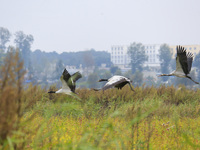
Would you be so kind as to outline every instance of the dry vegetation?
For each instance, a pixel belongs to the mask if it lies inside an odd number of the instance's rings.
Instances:
[[[23,86],[23,65],[20,61],[18,53],[11,52],[5,60],[5,64],[1,67],[0,98],[0,149],[88,149],[179,149],[200,149],[200,132],[199,128],[200,120],[200,89],[194,90],[186,89],[183,85],[178,88],[161,86],[159,88],[151,87],[135,87],[135,92],[130,91],[129,87],[126,87],[121,90],[111,89],[104,92],[97,92],[87,89],[77,89],[77,93],[82,100],[81,102],[70,96],[61,94],[59,95],[48,94],[46,90],[36,86]]]

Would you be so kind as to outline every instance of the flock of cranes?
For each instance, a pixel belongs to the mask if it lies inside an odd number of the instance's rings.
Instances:
[[[175,70],[170,74],[162,74],[158,76],[175,76],[183,78],[187,78],[193,81],[194,83],[199,84],[199,83],[195,81],[189,76],[187,75],[190,73],[192,65],[194,55],[188,51],[187,53],[185,48],[181,46],[177,46],[176,66],[176,70]],[[70,75],[68,71],[65,68],[60,79],[62,83],[62,88],[57,91],[50,91],[47,93],[62,93],[74,96],[76,87],[76,81],[83,76],[79,73],[81,72],[77,72],[72,75]],[[129,84],[131,90],[134,91],[131,85],[131,81],[132,82],[130,79],[123,76],[116,75],[108,79],[100,79],[99,82],[106,81],[107,81],[103,88],[99,89],[93,89],[96,91],[103,90],[103,91],[113,87],[120,89],[121,89],[127,84]]]

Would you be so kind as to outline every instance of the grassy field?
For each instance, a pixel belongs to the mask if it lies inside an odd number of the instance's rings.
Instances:
[[[200,130],[199,126],[200,122],[200,89],[195,90],[187,89],[183,85],[176,88],[172,86],[169,87],[161,86],[157,88],[153,87],[147,87],[143,86],[134,88],[135,92],[131,91],[129,87],[125,86],[122,90],[110,89],[104,92],[100,91],[97,92],[89,89],[77,89],[78,96],[80,97],[81,101],[73,97],[62,94],[47,94],[48,89],[43,89],[38,86],[27,85],[24,87],[24,78],[23,63],[21,62],[17,53],[11,53],[5,60],[4,66],[1,66],[0,77],[1,77],[0,84],[0,149],[17,149],[21,150],[26,149],[30,150],[47,149],[79,149],[93,150],[96,149],[123,149],[127,150],[140,149],[177,149],[185,150],[192,149],[200,149]],[[52,85],[51,90],[56,89]]]
[[[110,149],[200,149],[200,119],[199,115],[200,111],[199,99],[200,95],[200,90],[188,90],[183,86],[178,88],[162,86],[158,88],[150,87],[136,87],[134,92],[130,91],[129,86],[121,90],[111,89],[104,92],[97,92],[86,89],[78,89],[79,97],[83,100],[79,101],[77,99],[67,95],[61,95],[48,94],[47,91],[38,87],[32,86],[26,89],[22,98],[26,97],[26,102],[31,102],[32,104],[24,110],[20,119],[17,131],[13,130],[10,135],[4,141],[4,145],[0,147],[3,149],[11,149],[16,147],[24,149]]]

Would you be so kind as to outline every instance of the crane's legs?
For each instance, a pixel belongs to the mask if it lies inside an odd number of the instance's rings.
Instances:
[[[194,82],[194,83],[198,84],[200,83],[195,81],[189,76],[185,76],[188,78]]]

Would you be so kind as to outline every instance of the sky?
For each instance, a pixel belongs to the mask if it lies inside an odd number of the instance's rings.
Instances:
[[[43,51],[50,52],[55,51],[59,53],[66,52],[79,51],[91,49],[109,51],[112,45],[128,45],[134,42],[139,42],[143,44],[161,44],[166,43],[170,45],[181,45],[200,44],[200,0],[0,0],[1,7],[0,12],[0,26],[8,29],[13,34],[14,39],[14,32],[21,31],[28,35],[30,34],[35,38],[31,48],[32,51],[39,49]]]

